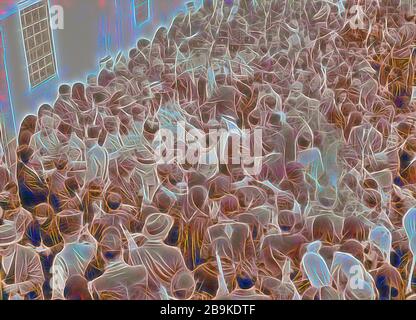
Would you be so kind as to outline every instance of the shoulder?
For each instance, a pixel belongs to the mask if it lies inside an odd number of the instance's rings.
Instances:
[[[139,275],[145,275],[143,276],[147,275],[147,270],[145,266],[141,265],[136,265],[138,266],[128,266],[133,270]]]
[[[24,246],[19,244],[17,246],[17,254],[23,256],[27,257],[28,258],[34,258],[39,257],[38,253],[31,247],[27,246]]]

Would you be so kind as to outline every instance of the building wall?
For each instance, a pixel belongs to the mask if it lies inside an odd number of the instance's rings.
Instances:
[[[3,146],[3,148],[14,138],[15,134],[15,127],[14,114],[11,101],[8,82],[8,71],[6,63],[6,54],[4,36],[4,31],[0,24],[0,142]]]
[[[7,72],[5,62],[5,54],[3,38],[3,31],[0,25],[0,163],[5,160],[9,165],[12,163],[10,150],[12,150],[11,145],[14,138],[14,134],[15,130],[14,126],[13,111],[11,108],[11,105],[9,95],[9,90],[7,80]]]
[[[58,76],[33,89],[30,88],[26,67],[26,65],[18,12],[1,22],[4,29],[7,54],[7,63],[12,103],[15,111],[16,126],[19,127],[21,121],[27,114],[36,113],[38,107],[43,103],[53,103],[57,93],[58,86],[62,83],[71,83],[85,80],[88,74],[97,72],[98,60],[108,54],[116,55],[119,50],[124,50],[126,54],[131,47],[135,46],[138,38],[143,37],[151,39],[157,28],[162,25],[169,26],[172,19],[179,11],[186,11],[185,3],[190,0],[151,0],[151,15],[149,21],[139,26],[134,25],[132,0],[50,0],[50,6],[57,4],[64,7],[64,30],[53,30],[56,53]]]

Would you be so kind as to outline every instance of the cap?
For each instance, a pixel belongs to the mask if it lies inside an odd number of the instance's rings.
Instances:
[[[158,213],[154,213],[147,217],[145,221],[145,224],[143,228],[143,233],[147,239],[152,240],[163,240],[168,234],[173,225],[174,221],[172,217],[166,214]]]
[[[62,234],[67,235],[75,235],[81,230],[83,222],[83,214],[81,211],[70,209],[61,212],[57,214],[59,230]]]

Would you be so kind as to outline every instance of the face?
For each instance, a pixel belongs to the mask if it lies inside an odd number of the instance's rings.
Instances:
[[[225,55],[227,50],[226,46],[223,44],[217,44],[213,49],[213,56],[216,57],[221,57]]]
[[[156,65],[153,68],[153,69],[157,74],[161,74],[163,72],[164,68],[164,67],[163,63],[160,63]]]
[[[107,119],[109,120],[105,121],[105,127],[108,132],[113,133],[117,133],[118,131],[118,124],[116,120],[114,119]]]
[[[303,87],[304,86],[300,83],[295,83],[297,84],[294,84],[291,91],[295,94],[299,94],[302,93]]]
[[[120,169],[121,169],[128,174],[132,174],[135,169],[136,166],[134,162],[130,160],[126,160],[121,163]]]
[[[0,256],[4,256],[3,257],[11,254],[11,252],[13,249],[13,245],[1,245],[0,248]]]
[[[314,77],[311,82],[310,85],[311,90],[314,91],[318,90],[320,85],[320,81],[319,78],[315,77]]]
[[[42,226],[47,222],[48,218],[46,217],[36,217],[37,222]]]
[[[131,129],[134,119],[133,118],[131,115],[127,115],[123,118],[122,123],[127,129]]]
[[[138,76],[142,76],[145,75],[146,71],[145,67],[143,66],[136,66],[135,68],[134,66],[133,73]]]
[[[339,97],[338,101],[340,102],[344,102],[346,100],[347,96],[348,95],[344,92],[340,94]]]
[[[224,6],[223,7],[223,13],[225,17],[228,17],[230,13],[231,9],[231,7],[226,5]]]

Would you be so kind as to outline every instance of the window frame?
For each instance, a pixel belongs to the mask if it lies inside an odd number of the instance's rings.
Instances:
[[[149,21],[150,19],[151,13],[150,4],[150,0],[131,0],[132,2],[132,6],[133,18],[134,26],[140,26]],[[147,4],[147,15],[146,19],[142,21],[138,21],[137,12],[139,7],[143,7],[146,6]],[[136,3],[137,1],[141,1],[142,3],[137,5]]]
[[[23,44],[27,75],[30,88],[33,89],[38,87],[52,79],[58,76],[58,70],[56,57],[56,53],[53,36],[53,32],[50,23],[50,9],[49,0],[27,0],[18,4],[18,9],[21,35]],[[24,11],[36,5],[39,6],[33,9],[44,6],[46,9],[46,16],[42,19],[37,20],[35,23],[32,21],[24,26],[22,19],[26,15],[30,13]],[[35,29],[35,25],[45,21],[47,26],[40,27],[38,32]],[[33,38],[34,43],[33,47],[28,48],[27,42]],[[27,28],[32,28],[33,32],[29,37],[26,33]],[[36,60],[30,56],[35,51],[42,49],[36,53]],[[53,72],[48,71],[47,68],[52,64]],[[46,31],[48,35],[48,39],[43,39]],[[39,77],[34,79],[34,73],[37,73]],[[40,37],[40,43],[35,39],[35,37]],[[43,71],[45,72],[45,77],[40,73]],[[40,65],[41,61],[44,65]]]

